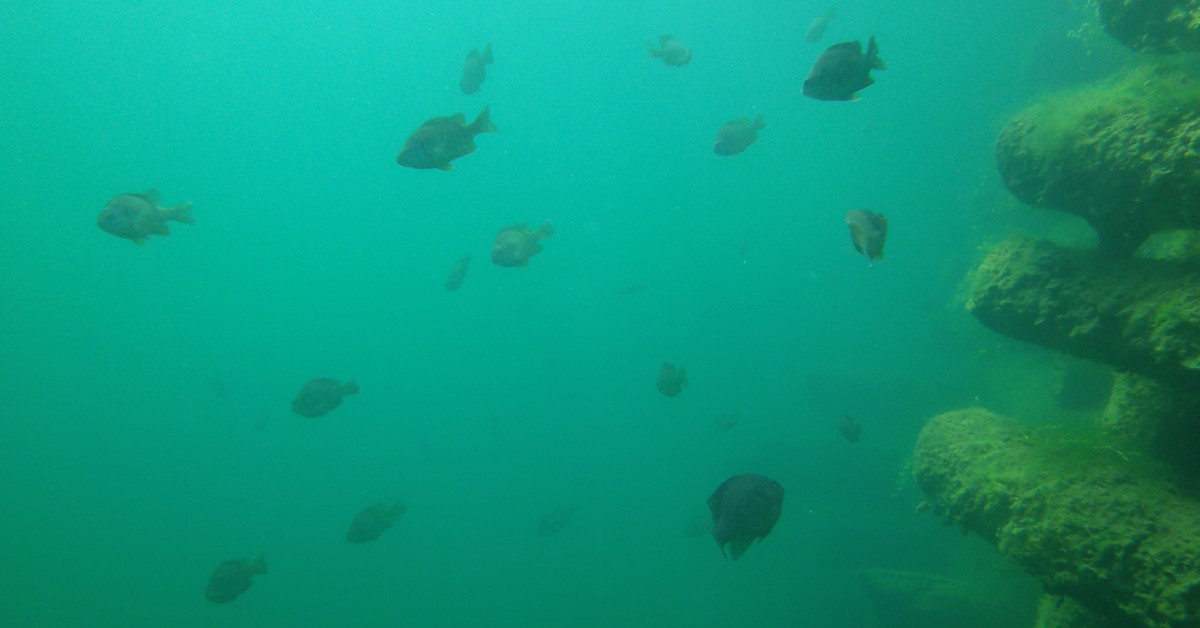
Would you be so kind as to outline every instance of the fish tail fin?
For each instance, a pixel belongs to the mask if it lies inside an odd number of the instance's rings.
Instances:
[[[263,555],[259,555],[255,561],[250,567],[250,574],[267,574],[267,566]]]
[[[494,62],[492,50],[492,45],[489,43],[487,43],[483,51],[480,60],[480,64],[485,65],[491,64]]]
[[[538,239],[547,239],[551,238],[555,235],[556,231],[551,221],[547,220],[539,227],[536,233]]]
[[[395,499],[392,504],[389,510],[389,513],[392,518],[396,518],[405,514],[408,511],[405,505],[400,499]]]
[[[480,133],[495,132],[499,129],[491,122],[490,115],[490,107],[485,106],[472,124],[470,125],[476,134]]]
[[[765,128],[767,126],[761,114],[756,114],[755,120],[752,124],[752,128],[756,131]]]
[[[356,380],[351,380],[342,385],[342,391],[344,395],[350,395],[357,394],[360,389],[359,385]]]
[[[885,70],[886,68],[886,63],[879,55],[879,49],[874,34],[869,38],[867,54],[867,59],[872,69]]]
[[[192,206],[191,202],[185,202],[172,207],[161,210],[163,215],[164,222],[169,221],[175,221],[191,225],[195,224],[192,214]]]

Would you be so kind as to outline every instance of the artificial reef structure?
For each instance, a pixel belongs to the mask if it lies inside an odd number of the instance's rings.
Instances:
[[[1029,236],[1014,236],[993,246],[970,275],[966,309],[989,329],[1006,336],[1111,367],[1116,373],[1106,405],[1086,425],[1059,432],[975,407],[931,418],[918,439],[912,467],[929,509],[948,523],[983,537],[1042,584],[1046,592],[1035,626],[1051,627],[1200,626],[1200,72],[1181,61],[1146,56],[1148,62],[1095,85],[1050,96],[1014,116],[996,140],[996,161],[1001,180],[1012,194],[1027,204],[1077,215],[1095,230],[1096,247],[1071,248]],[[1102,27],[1129,48],[1158,55],[1200,49],[1200,0],[1099,0],[1096,5]]]

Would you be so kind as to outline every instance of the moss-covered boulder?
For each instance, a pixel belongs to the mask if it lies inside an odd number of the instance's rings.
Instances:
[[[1168,229],[1200,228],[1200,77],[1178,65],[1157,65],[1138,68],[1095,86],[1063,92],[1034,105],[1015,116],[1001,132],[995,147],[997,165],[1005,185],[1023,202],[1080,215],[1096,230],[1102,250],[1125,257],[1137,249],[1151,234]]]
[[[1123,625],[1162,627],[1200,626],[1200,503],[1180,496],[1171,486],[1109,450],[1087,441],[1049,444],[1023,430],[1015,421],[978,408],[945,413],[930,420],[919,436],[913,462],[914,473],[932,511],[950,523],[981,536],[1039,580],[1050,593],[1071,597],[1097,617]]]
[[[1160,54],[1171,54],[1200,51],[1200,0],[1096,0],[1099,19],[1105,31],[1124,45],[1136,51]]]
[[[966,308],[984,324],[1000,334],[1115,366],[1120,369],[1151,375],[1172,386],[1200,388],[1200,273],[1174,264],[1136,258],[1115,261],[1099,252],[1068,249],[1027,237],[1016,237],[995,245],[973,273]]]

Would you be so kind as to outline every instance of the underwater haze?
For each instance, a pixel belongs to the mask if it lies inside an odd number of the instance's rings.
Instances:
[[[820,43],[805,42],[806,28],[830,3],[801,0],[375,2],[41,0],[0,4],[0,296],[0,491],[7,505],[0,521],[0,625],[21,626],[875,626],[858,572],[886,568],[990,579],[998,596],[1029,604],[1029,582],[1003,565],[991,547],[914,511],[921,498],[906,464],[919,429],[934,413],[979,402],[1003,410],[1023,368],[1046,355],[987,333],[962,310],[958,288],[983,241],[1039,221],[1009,199],[995,178],[991,146],[1003,121],[1042,92],[1077,83],[1117,56],[1105,43],[1067,35],[1086,20],[1066,2],[843,1]],[[736,473],[760,473],[784,486],[782,514],[770,534],[733,562],[707,536],[686,533],[717,485]],[[875,36],[887,66],[855,102],[817,102],[800,93],[809,69],[828,46]],[[496,126],[448,171],[406,169],[395,162],[407,138],[426,120],[462,112],[469,123],[486,105]],[[136,245],[97,228],[97,216],[114,195],[158,189],[164,208],[190,200],[195,220]],[[506,226],[551,221],[556,235],[521,269],[491,262],[492,239]],[[212,604],[203,591],[218,563],[262,555],[270,569],[231,604]],[[299,388],[316,377],[358,381],[361,391],[318,419],[291,412]],[[872,265],[853,248],[843,216],[856,207],[888,215],[887,254]],[[408,510],[373,543],[347,544],[345,532],[360,509],[398,498]],[[720,157],[711,150],[721,124],[759,113],[768,125],[742,154]],[[458,87],[466,54],[490,42],[496,57],[478,94]],[[693,50],[691,63],[673,68],[646,53],[666,33]],[[688,386],[672,399],[654,387],[664,361],[687,368]],[[447,271],[468,252],[473,257],[460,290],[443,289]],[[556,534],[538,535],[541,517],[576,506]],[[843,414],[862,424],[862,442],[850,443],[837,432]]]

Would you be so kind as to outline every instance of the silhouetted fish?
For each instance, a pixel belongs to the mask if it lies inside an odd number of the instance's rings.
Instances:
[[[743,151],[757,140],[757,132],[767,126],[760,113],[756,115],[753,123],[747,118],[742,118],[725,123],[718,131],[718,135],[713,147],[713,153],[724,156],[732,156]]]
[[[292,408],[295,413],[306,417],[313,418],[321,416],[340,405],[344,396],[357,394],[360,386],[353,380],[343,385],[334,379],[326,378],[317,378],[310,381],[301,389],[292,403]]]
[[[735,413],[727,413],[716,416],[715,420],[716,424],[722,429],[727,430],[737,426],[740,421],[739,415]]]
[[[536,536],[540,538],[548,538],[556,535],[571,521],[577,510],[576,504],[555,510],[546,514],[540,519],[536,532]]]
[[[684,367],[676,368],[673,364],[664,362],[660,370],[660,374],[656,383],[657,389],[664,395],[671,397],[675,397],[681,392],[683,387],[688,385],[688,381],[686,371]]]
[[[805,37],[806,41],[814,43],[820,40],[824,34],[828,26],[837,16],[835,8],[830,8],[825,14],[817,17],[812,20],[806,31]]]
[[[464,94],[473,94],[478,92],[486,77],[486,66],[493,63],[492,47],[489,42],[481,53],[478,49],[473,49],[466,57],[460,80],[460,88]]]
[[[447,291],[453,291],[458,289],[462,284],[465,278],[472,255],[469,253],[454,263],[445,280],[444,286]]]
[[[438,169],[448,171],[452,169],[451,161],[477,150],[474,139],[477,134],[497,131],[490,119],[489,107],[484,107],[474,122],[467,126],[464,114],[460,113],[449,116],[430,119],[422,125],[409,137],[397,158],[397,163],[402,166],[417,169]]]
[[[712,534],[724,554],[726,545],[730,545],[730,556],[736,561],[755,539],[765,538],[780,517],[784,492],[783,488],[779,483],[760,475],[747,473],[733,476],[724,481],[710,496],[707,503],[712,514],[713,526]]]
[[[530,258],[543,250],[540,241],[551,238],[555,235],[555,230],[550,221],[546,221],[538,229],[534,230],[524,223],[503,228],[497,234],[493,243],[492,260],[496,265],[504,267],[526,267]]]
[[[872,69],[886,70],[885,62],[879,57],[879,50],[873,35],[869,40],[867,53],[863,55],[861,41],[846,42],[829,47],[818,59],[803,84],[802,92],[806,96],[814,99],[828,101],[845,101],[857,99],[857,92],[873,84],[875,80],[869,75]]]
[[[856,443],[862,438],[862,427],[850,415],[843,415],[839,423],[839,432],[851,443]]]
[[[845,221],[849,227],[852,243],[856,250],[867,258],[869,262],[869,266],[873,266],[873,261],[882,258],[888,230],[888,222],[885,214],[864,210],[855,210],[848,211],[845,217]]]
[[[392,526],[396,519],[406,513],[406,507],[401,501],[397,500],[390,504],[380,503],[364,509],[356,515],[346,535],[347,542],[356,544],[373,541]]]
[[[650,46],[649,50],[650,56],[654,58],[661,58],[666,65],[674,67],[681,67],[689,63],[692,58],[692,51],[668,35],[661,35],[658,49]]]
[[[159,194],[154,189],[140,194],[128,193],[112,197],[97,218],[97,226],[106,232],[118,237],[131,240],[140,246],[149,235],[169,235],[168,222],[173,221],[194,225],[191,213],[191,202],[185,202],[170,208],[158,208]]]
[[[267,573],[264,557],[260,556],[253,562],[239,559],[225,561],[216,567],[205,590],[205,595],[207,599],[215,603],[226,603],[231,602],[251,587],[253,576]]]

